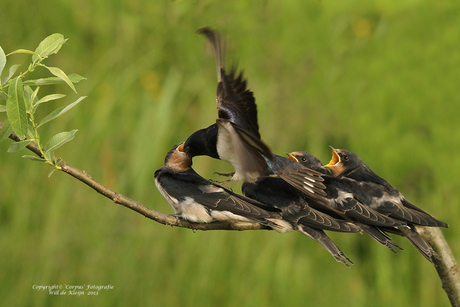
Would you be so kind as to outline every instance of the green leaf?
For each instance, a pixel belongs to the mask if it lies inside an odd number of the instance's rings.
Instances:
[[[51,138],[45,146],[44,151],[45,153],[53,151],[73,139],[75,134],[75,133],[79,130],[75,129],[74,130],[67,132],[63,132],[59,133]]]
[[[1,91],[0,92],[0,100],[7,100],[8,96],[5,92]]]
[[[45,156],[48,161],[53,161],[54,157],[55,157],[54,154],[54,150],[50,150],[50,151],[45,152]]]
[[[34,104],[38,103],[36,101],[39,89],[40,89],[40,87],[36,87],[35,91],[33,91],[32,95],[30,97],[33,104]],[[27,86],[25,87],[29,88],[31,87]]]
[[[66,106],[58,108],[49,114],[44,118],[41,121],[37,127],[37,128],[50,121],[54,119],[68,111],[76,105],[81,101],[87,97],[88,96],[82,96],[74,102]]]
[[[30,125],[28,125],[27,137],[33,141],[35,141],[35,132],[34,128]]]
[[[28,80],[23,82],[24,85],[50,85],[61,84],[65,81],[57,77],[49,77],[47,78],[42,78],[34,80]],[[68,77],[72,83],[76,84],[83,80],[86,80],[86,78],[81,76],[77,74],[69,74]]]
[[[30,114],[34,114],[34,111],[32,107],[35,102],[36,104],[37,99],[36,97],[38,93],[40,87],[37,87],[34,92],[30,86],[23,86],[24,90],[24,96],[26,107],[26,112]]]
[[[0,141],[2,141],[6,139],[10,136],[13,131],[13,130],[9,121],[7,119],[4,123],[3,127],[0,131]]]
[[[3,70],[6,64],[6,56],[3,50],[0,45],[0,77],[1,75]]]
[[[51,176],[54,172],[55,170],[56,172],[57,168],[53,168],[48,175],[48,178],[52,177]]]
[[[24,95],[22,81],[20,77],[16,77],[10,81],[7,103],[6,102],[7,114],[8,118],[13,128],[13,129],[20,139],[24,138],[27,131],[27,120],[26,107],[24,99]]]
[[[28,97],[31,97],[29,98],[29,102],[30,104],[26,107],[28,107],[27,110],[28,113],[34,114],[37,107],[36,105],[38,101],[37,100],[38,90],[39,92],[40,87],[37,86],[35,90],[35,91],[32,92],[32,89],[28,86],[23,87],[26,89],[27,89]]]
[[[23,140],[23,141],[12,143],[7,151],[11,153],[11,152],[15,152],[20,150],[26,147],[31,141],[32,140]]]
[[[23,49],[19,49],[17,50],[16,50],[12,52],[7,55],[8,56],[15,54],[25,54],[38,55],[34,52],[29,50]]]
[[[40,59],[43,59],[48,57],[49,55],[57,53],[65,42],[67,41],[62,34],[56,33],[47,37],[42,41],[41,41],[39,45],[36,49],[35,52],[37,54],[32,56],[32,61],[35,62]]]
[[[26,113],[30,113],[30,112],[32,108],[31,97],[33,93],[32,89],[28,86],[23,86],[24,95],[24,99],[26,108]]]
[[[6,112],[6,105],[0,105],[0,112]]]
[[[39,105],[46,102],[59,99],[64,97],[67,95],[61,94],[50,94],[52,95],[48,95],[35,102],[34,101],[32,112],[34,114]]]
[[[72,82],[69,78],[60,68],[54,67],[49,67],[45,65],[42,66],[46,67],[52,74],[61,79],[76,93],[76,90]]]
[[[46,160],[42,158],[36,156],[28,155],[23,155],[22,158],[25,158],[33,161],[42,162],[46,162]]]
[[[15,64],[11,66],[9,70],[9,75],[3,79],[1,80],[1,84],[4,84],[10,80],[13,76],[17,70],[20,66],[19,64]]]
[[[59,99],[64,97],[67,95],[61,94],[52,94],[44,97],[37,101],[34,106],[36,106],[42,103],[50,101]]]

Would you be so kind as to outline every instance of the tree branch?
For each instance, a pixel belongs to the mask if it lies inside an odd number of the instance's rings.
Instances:
[[[438,274],[441,280],[443,288],[447,294],[452,306],[459,307],[460,305],[460,274],[458,265],[449,246],[444,237],[440,229],[435,227],[417,227],[417,230],[423,237],[433,248],[437,252],[441,259],[433,259]]]
[[[149,208],[137,201],[131,199],[105,186],[94,179],[85,172],[74,167],[62,160],[58,164],[60,170],[66,173],[89,186],[97,192],[112,200],[115,203],[121,205],[137,212],[152,220],[162,224],[195,230],[262,230],[269,230],[272,229],[259,223],[239,222],[214,222],[206,224],[196,223],[192,223],[181,219],[177,219],[173,216],[164,214]],[[39,157],[43,158],[40,151],[35,143],[31,142],[26,148],[31,151]],[[17,142],[21,140],[19,138],[14,132],[8,137]],[[3,123],[0,121],[0,132],[3,127]]]

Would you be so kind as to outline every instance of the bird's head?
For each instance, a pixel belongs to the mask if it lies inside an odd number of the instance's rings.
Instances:
[[[329,169],[334,176],[339,176],[344,175],[360,166],[362,164],[362,160],[354,153],[348,150],[336,149],[330,146],[332,153],[332,157],[329,163],[324,166]]]

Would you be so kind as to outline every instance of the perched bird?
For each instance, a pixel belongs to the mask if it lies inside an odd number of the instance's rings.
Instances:
[[[164,166],[155,171],[154,175],[157,188],[174,209],[176,218],[180,218],[197,223],[208,223],[214,221],[233,221],[258,222],[282,232],[291,230],[291,225],[281,219],[280,211],[244,196],[235,193],[203,178],[192,169],[192,160],[190,156],[183,151],[183,143],[176,145],[166,154]]]
[[[390,185],[387,181],[376,174],[353,152],[339,149],[335,149],[331,147],[333,155],[332,159],[325,167],[329,169],[334,176],[340,178],[348,178],[352,179],[361,187],[358,196],[364,199],[367,197],[372,199],[372,208],[391,217],[417,225],[436,227],[449,227],[446,223],[438,220],[429,214],[414,205],[403,196],[397,189]]]
[[[405,226],[405,223],[391,218],[376,211],[363,204],[353,195],[353,189],[348,180],[340,179],[332,176],[317,157],[308,152],[298,151],[299,152],[286,153],[290,159],[319,172],[323,174],[326,195],[321,202],[314,200],[309,201],[309,205],[334,217],[353,222],[363,230],[367,234],[378,242],[392,251],[396,252],[393,247],[403,250],[380,227],[392,227]]]
[[[309,206],[310,198],[299,190],[280,178],[267,177],[255,183],[243,182],[242,189],[244,195],[270,206],[281,210],[281,217],[292,224],[293,228],[310,237],[319,243],[338,261],[348,265],[347,261],[352,264],[353,263],[334,243],[326,234],[324,230],[339,232],[346,232],[351,233],[362,232],[361,228],[348,221],[334,218],[327,214]],[[287,158],[276,155],[274,155],[273,167],[281,169],[286,166],[288,167],[294,162]]]
[[[406,223],[407,227],[388,228],[386,231],[395,233],[405,236],[431,263],[433,257],[439,258],[438,255],[416,230],[414,225],[437,227],[448,227],[447,223],[441,221],[414,205],[401,194],[399,190],[390,185],[387,181],[377,175],[353,152],[339,149],[332,148],[332,160],[325,166],[329,169],[335,177],[352,179],[355,185],[353,192],[355,196],[361,200],[371,208],[394,219],[402,221]]]
[[[235,171],[231,180],[239,180],[253,183],[267,176],[279,177],[313,197],[320,197],[324,195],[321,175],[316,172],[300,166],[294,163],[282,169],[273,168],[273,154],[267,145],[261,140],[257,117],[257,109],[253,93],[249,90],[241,72],[237,73],[234,65],[228,72],[224,66],[223,52],[225,48],[219,34],[208,28],[201,28],[198,33],[205,35],[212,45],[215,54],[218,78],[218,83],[216,96],[218,116],[216,123],[195,132],[187,139],[184,145],[185,152],[191,156],[205,155],[228,162],[234,167]]]
[[[214,221],[234,221],[257,222],[270,227],[281,233],[296,230],[314,239],[324,246],[334,257],[338,261],[348,266],[353,263],[327,236],[322,229],[349,232],[357,232],[361,230],[352,224],[335,220],[328,216],[312,209],[294,212],[287,219],[283,219],[283,210],[278,208],[235,193],[203,178],[192,169],[192,158],[183,149],[184,142],[173,147],[167,154],[165,158],[165,165],[157,170],[154,175],[157,188],[174,209],[176,218],[180,218],[198,223],[208,223]],[[285,184],[281,179],[273,178],[281,181]]]

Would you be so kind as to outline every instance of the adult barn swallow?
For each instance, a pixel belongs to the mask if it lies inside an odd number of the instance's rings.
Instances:
[[[208,28],[202,28],[197,32],[206,36],[213,48],[215,56],[218,75],[218,83],[216,96],[218,115],[216,123],[195,132],[187,139],[184,145],[185,152],[192,156],[205,155],[228,162],[235,168],[231,181],[238,180],[253,183],[267,176],[275,176],[280,177],[299,188],[304,192],[315,197],[322,197],[324,188],[320,174],[308,169],[294,164],[281,170],[272,167],[273,155],[269,147],[261,140],[257,117],[257,108],[253,92],[247,88],[247,83],[243,76],[242,72],[238,73],[234,65],[228,73],[224,67],[223,53],[224,49],[220,35]]]
[[[234,166],[235,172],[232,179],[252,182],[265,175],[267,164],[265,157],[269,160],[273,158],[269,148],[260,138],[257,116],[257,109],[253,92],[248,89],[242,71],[238,74],[234,65],[228,74],[225,69],[223,56],[224,50],[223,42],[218,34],[207,27],[198,30],[198,33],[205,35],[212,45],[215,56],[218,75],[218,83],[216,97],[218,116],[216,123],[204,129],[198,130],[187,139],[184,145],[185,151],[193,156],[200,155],[205,155],[228,162]]]
[[[174,216],[196,223],[208,223],[214,221],[233,221],[258,222],[282,232],[291,230],[291,225],[283,221],[279,213],[273,208],[251,199],[233,192],[205,179],[195,172],[192,167],[192,158],[182,150],[184,142],[173,147],[167,154],[165,158],[165,165],[154,172],[156,186],[173,208],[175,212]]]
[[[354,196],[352,188],[348,182],[350,180],[341,179],[333,177],[323,165],[319,159],[310,153],[302,151],[286,153],[290,159],[319,172],[323,174],[326,195],[321,203],[314,200],[310,201],[310,205],[331,215],[348,221],[352,221],[366,233],[378,242],[392,251],[396,252],[393,247],[403,250],[380,227],[385,227],[406,226],[404,222],[398,221],[393,219],[374,210],[363,204]]]
[[[401,194],[399,190],[390,185],[387,181],[376,174],[353,152],[339,149],[332,148],[332,160],[325,166],[331,171],[333,175],[339,178],[348,178],[354,180],[356,187],[353,193],[370,207],[381,213],[393,218],[403,221],[407,223],[407,227],[388,228],[384,231],[392,232],[406,237],[420,253],[422,253],[431,263],[433,257],[440,259],[439,256],[415,229],[414,225],[434,227],[448,227],[447,223],[441,221],[414,205]]]
[[[319,243],[338,261],[348,265],[347,261],[352,264],[353,263],[334,243],[326,234],[324,230],[339,232],[347,232],[351,233],[362,232],[361,228],[348,221],[334,218],[327,214],[309,206],[309,197],[285,181],[280,178],[267,177],[255,183],[243,182],[242,189],[244,195],[268,205],[281,210],[283,219],[290,222],[295,229],[315,240]],[[279,169],[294,162],[282,156],[274,155],[274,163]]]

